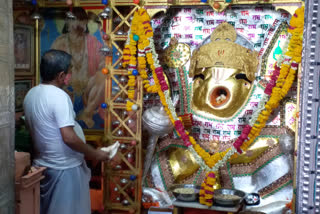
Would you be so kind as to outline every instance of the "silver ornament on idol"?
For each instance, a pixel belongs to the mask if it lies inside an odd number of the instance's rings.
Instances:
[[[159,136],[162,136],[171,132],[173,128],[173,126],[170,120],[170,119],[166,113],[163,106],[153,106],[145,111],[142,117],[144,128],[148,131],[150,136],[148,142],[147,150],[148,152],[145,159],[143,175],[142,181],[145,178],[150,167],[153,155],[156,145]]]

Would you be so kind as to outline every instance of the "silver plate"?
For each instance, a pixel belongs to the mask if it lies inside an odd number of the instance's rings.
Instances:
[[[214,193],[213,200],[215,204],[222,206],[235,206],[241,203],[246,195],[246,193],[242,191],[234,189],[217,189],[219,190],[215,190]],[[238,196],[238,198],[236,199],[229,199],[216,197],[219,195],[229,195]]]
[[[173,194],[177,200],[190,202],[195,201],[197,201],[199,197],[200,186],[191,184],[178,184],[170,187],[170,192],[171,190]],[[192,194],[188,194],[178,193],[173,190],[175,190],[179,188],[194,189],[194,193]]]

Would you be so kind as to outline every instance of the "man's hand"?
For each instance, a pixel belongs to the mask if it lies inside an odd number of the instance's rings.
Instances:
[[[115,156],[120,145],[120,144],[118,141],[116,142],[115,143],[111,145],[106,147],[102,147],[101,150],[105,152],[108,152],[109,153],[109,157],[111,160],[114,156],[114,154]]]
[[[109,152],[102,151],[102,150],[98,148],[97,150],[96,148],[96,155],[95,159],[99,161],[106,161],[110,160],[109,156],[110,156]]]
[[[120,145],[120,144],[117,140],[117,142],[107,147],[104,147],[100,148],[100,151],[102,151],[106,154],[108,155],[108,160],[112,159],[115,156]],[[103,158],[105,157],[103,156],[100,157]],[[102,159],[100,160],[104,161]]]

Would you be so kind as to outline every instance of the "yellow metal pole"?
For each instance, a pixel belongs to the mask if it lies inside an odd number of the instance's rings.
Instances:
[[[36,85],[40,83],[40,79],[39,62],[39,51],[40,53],[39,44],[39,39],[40,41],[39,34],[39,19],[36,19],[35,22],[35,73],[36,81]]]
[[[292,207],[293,214],[295,214],[296,193],[296,187],[297,189],[296,182],[296,177],[297,177],[296,173],[297,163],[297,159],[296,152],[299,146],[298,144],[298,140],[299,136],[298,137],[299,127],[300,108],[300,98],[301,80],[301,64],[300,62],[299,67],[297,74],[297,92],[296,111],[296,118],[295,125],[296,123],[295,130],[295,141],[293,158],[294,162],[293,171],[293,190]]]

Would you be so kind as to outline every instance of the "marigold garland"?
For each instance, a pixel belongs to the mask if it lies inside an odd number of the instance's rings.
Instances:
[[[280,59],[278,64],[283,61],[280,68],[276,65],[271,80],[265,90],[265,97],[260,101],[259,106],[264,106],[260,109],[256,119],[250,122],[251,125],[246,125],[241,134],[236,140],[231,148],[211,155],[202,148],[188,132],[186,132],[181,121],[177,116],[168,91],[168,86],[164,78],[162,67],[159,65],[158,56],[155,50],[152,35],[152,28],[141,29],[143,25],[137,25],[137,23],[147,24],[146,20],[151,21],[144,9],[139,9],[135,14],[131,30],[130,39],[126,46],[127,50],[124,53],[124,64],[129,66],[129,70],[135,68],[136,64],[136,60],[135,56],[136,52],[136,42],[133,42],[133,33],[141,35],[142,43],[139,38],[138,46],[139,50],[138,54],[139,69],[142,70],[146,68],[144,59],[139,58],[139,53],[141,57],[145,54],[148,63],[152,72],[155,83],[154,89],[157,91],[161,102],[171,121],[174,125],[179,135],[185,144],[195,157],[200,166],[208,172],[204,181],[201,186],[199,202],[208,206],[212,206],[213,190],[213,186],[216,181],[214,172],[228,160],[235,157],[248,149],[265,125],[272,111],[279,106],[279,102],[287,93],[293,83],[298,66],[301,60],[302,42],[302,37],[304,22],[304,7],[300,7],[295,13],[290,22],[290,26],[288,31],[291,37],[288,45],[288,49],[284,57]],[[145,35],[141,34],[144,30]],[[140,20],[136,22],[135,19]],[[149,43],[145,42],[147,39]],[[265,101],[268,102],[264,105]]]
[[[215,174],[212,172],[208,172],[206,175],[206,176],[203,183],[202,182],[201,187],[199,193],[199,201],[200,203],[208,206],[212,206],[213,200],[213,194],[214,190],[213,186],[216,182]]]
[[[291,86],[294,81],[296,72],[298,68],[298,65],[301,61],[303,27],[304,25],[304,7],[300,7],[302,8],[297,9],[290,21],[290,25],[288,31],[292,35],[289,43],[288,50],[284,56],[286,60],[282,63],[279,76],[275,85],[272,89],[272,92],[269,101],[265,105],[265,110],[262,111],[252,128],[248,136],[249,139],[241,145],[240,144],[240,149],[244,151],[253,143],[255,138],[259,135],[261,130],[265,125],[273,109],[277,108],[281,100],[288,92]],[[267,86],[268,90],[271,88]]]
[[[150,85],[148,78],[147,71],[147,60],[149,65],[152,70],[154,67],[153,62],[147,59],[150,58],[150,54],[151,49],[149,39],[153,37],[153,32],[152,28],[150,24],[150,18],[145,9],[138,9],[134,14],[130,31],[129,32],[128,40],[126,42],[125,47],[123,53],[123,67],[128,67],[128,75],[129,79],[128,84],[129,87],[128,92],[128,98],[133,100],[135,96],[135,90],[136,78],[135,76],[139,74],[143,80],[142,82],[146,91],[154,94],[157,90],[155,85]],[[127,110],[131,112],[132,103],[131,101],[127,101]]]

